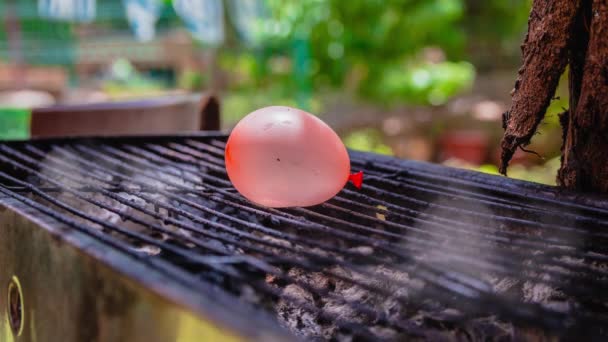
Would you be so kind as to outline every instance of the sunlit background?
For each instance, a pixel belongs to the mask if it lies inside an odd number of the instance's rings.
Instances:
[[[0,116],[58,103],[96,102],[156,96],[169,93],[213,91],[221,96],[223,128],[229,128],[250,111],[266,105],[288,105],[302,108],[318,115],[333,126],[350,148],[496,173],[499,154],[502,114],[507,108],[520,60],[519,47],[524,36],[531,0],[305,0],[301,1],[253,0],[2,0],[0,7],[3,22],[0,31]],[[559,161],[560,131],[557,115],[567,103],[566,93],[553,102],[545,121],[531,148],[543,157],[519,151],[509,176],[552,184]],[[0,119],[0,136],[10,135],[6,127]]]

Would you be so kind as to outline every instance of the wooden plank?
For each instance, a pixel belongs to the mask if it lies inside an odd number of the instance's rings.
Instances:
[[[208,298],[168,279],[154,270],[121,254],[91,238],[68,228],[13,199],[0,197],[0,236],[0,293],[0,340],[7,342],[20,341],[53,341],[72,342],[89,341],[108,342],[113,341],[152,342],[175,341],[240,341],[244,340],[273,341],[285,340],[279,329],[273,329],[266,321],[264,331],[255,332],[259,325],[250,323],[259,319],[236,314],[239,310],[239,305],[226,306],[219,298]],[[23,326],[19,329],[12,329],[9,323],[7,304],[7,291],[14,279],[17,279],[22,297]]]
[[[195,131],[201,129],[219,129],[219,105],[216,99],[206,94],[202,96],[189,96],[167,97],[144,100],[68,106],[55,106],[44,108],[37,108],[32,111],[31,136],[36,138],[43,137],[77,136],[97,135],[101,136],[118,135],[167,134],[180,132]]]

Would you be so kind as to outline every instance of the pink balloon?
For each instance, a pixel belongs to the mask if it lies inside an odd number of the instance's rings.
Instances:
[[[325,202],[336,195],[345,185],[350,178],[350,160],[345,147],[336,133],[326,124],[316,117],[304,111],[290,107],[272,106],[254,111],[241,120],[232,131],[226,145],[225,160],[228,176],[235,188],[245,197],[255,203],[270,207],[312,206]],[[362,175],[357,174],[353,182],[359,187]]]

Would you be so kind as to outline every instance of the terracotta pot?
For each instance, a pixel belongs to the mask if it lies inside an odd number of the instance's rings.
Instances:
[[[473,164],[479,165],[485,162],[487,157],[489,146],[489,137],[487,133],[481,131],[469,130],[461,130],[455,131],[447,132],[440,137],[439,142],[439,161],[444,161],[450,159],[458,159]]]

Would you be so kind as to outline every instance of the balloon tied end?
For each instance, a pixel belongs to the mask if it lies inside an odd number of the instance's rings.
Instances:
[[[348,180],[353,183],[353,184],[357,189],[361,189],[363,181],[363,173],[362,171],[358,171],[360,172],[350,174]]]

